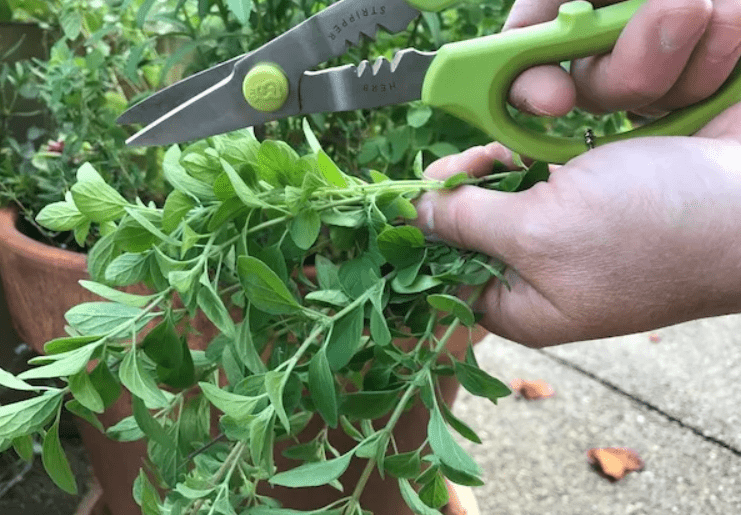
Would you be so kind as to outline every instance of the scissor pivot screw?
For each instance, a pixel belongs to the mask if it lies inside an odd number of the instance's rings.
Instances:
[[[261,63],[252,68],[245,77],[243,83],[243,93],[246,101],[255,109],[262,112],[274,112],[281,108],[284,104],[288,96],[288,81],[282,70],[278,65],[271,63]]]

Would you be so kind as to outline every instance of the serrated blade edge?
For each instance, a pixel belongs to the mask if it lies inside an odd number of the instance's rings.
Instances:
[[[437,52],[423,52],[412,49],[405,49],[396,53],[391,62],[382,56],[372,64],[368,61],[364,61],[357,65],[347,65],[319,71],[304,72],[300,82],[299,97],[302,113],[334,112],[373,108],[402,103],[420,99],[425,75]]]

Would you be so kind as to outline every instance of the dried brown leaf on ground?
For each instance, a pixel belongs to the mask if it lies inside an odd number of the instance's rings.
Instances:
[[[543,380],[532,380],[515,379],[510,382],[511,388],[519,395],[528,400],[533,400],[553,397],[555,393],[554,389],[549,384]]]
[[[642,470],[645,464],[636,451],[628,448],[592,448],[587,453],[587,459],[589,463],[597,468],[604,475],[614,480],[620,480],[629,472]]]

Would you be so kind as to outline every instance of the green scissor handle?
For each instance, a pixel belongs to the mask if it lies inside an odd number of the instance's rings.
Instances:
[[[442,109],[481,129],[496,140],[515,151],[535,159],[561,164],[589,149],[584,138],[567,138],[538,133],[519,126],[509,113],[507,102],[511,84],[522,71],[535,65],[558,62],[607,52],[613,47],[621,31],[637,10],[647,0],[631,0],[595,10],[589,2],[578,0],[561,5],[557,19],[550,22],[477,39],[447,44],[440,48],[425,77],[422,93],[423,102]],[[741,100],[741,63],[719,91],[707,99],[674,112],[639,128],[618,134],[593,139],[594,146],[624,139],[642,136],[692,135],[726,108]]]

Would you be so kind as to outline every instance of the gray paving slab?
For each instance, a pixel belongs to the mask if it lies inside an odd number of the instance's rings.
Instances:
[[[741,450],[741,314],[689,322],[652,332],[549,348],[544,351],[566,360],[674,416],[687,424],[736,448]],[[650,334],[658,335],[660,342],[651,343]]]
[[[484,441],[481,445],[458,439],[484,469],[485,486],[473,489],[483,515],[623,515],[628,514],[741,515],[741,456],[708,440],[631,398],[544,354],[490,335],[475,348],[482,367],[496,377],[508,382],[514,378],[545,379],[555,388],[556,397],[537,401],[527,401],[510,397],[501,400],[497,406],[462,391],[454,406],[454,412],[473,427]],[[633,447],[646,463],[644,472],[630,474],[620,482],[611,482],[597,474],[586,462],[586,452],[590,447]],[[712,404],[714,396],[699,401]]]

